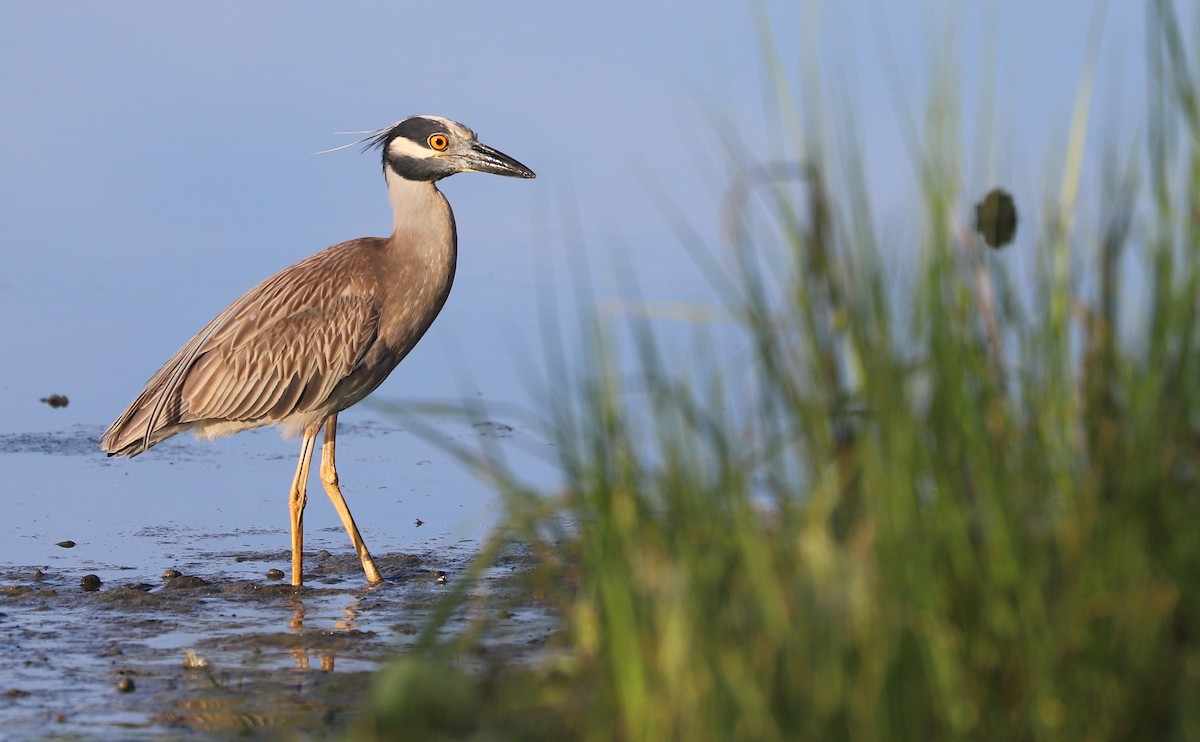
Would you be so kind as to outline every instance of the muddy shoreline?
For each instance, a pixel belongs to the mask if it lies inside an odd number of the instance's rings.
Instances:
[[[228,576],[216,571],[148,581],[142,573],[127,581],[111,578],[94,591],[84,589],[80,572],[32,567],[5,568],[0,574],[0,724],[6,739],[78,738],[109,739],[214,738],[249,732],[280,736],[321,737],[342,733],[363,704],[374,672],[391,655],[414,643],[430,610],[467,567],[471,554],[387,554],[375,557],[386,581],[378,586],[366,585],[355,554],[306,554],[306,587],[297,588],[266,577],[268,570],[289,559],[285,552],[212,555],[212,564],[235,563],[241,568],[261,566],[262,581]],[[539,653],[554,628],[553,618],[524,593],[520,576],[528,560],[515,552],[472,586],[474,611],[497,611],[498,629],[489,640],[491,649],[517,659]],[[461,628],[468,616],[456,616],[447,629]]]

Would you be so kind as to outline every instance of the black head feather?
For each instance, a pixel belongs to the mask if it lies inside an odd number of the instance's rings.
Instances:
[[[382,164],[385,169],[389,167],[400,176],[410,180],[436,181],[457,171],[453,166],[441,159],[396,155],[390,152],[390,145],[398,138],[403,138],[424,150],[434,153],[428,142],[430,135],[443,132],[453,139],[474,138],[474,133],[460,124],[433,117],[414,116],[399,122],[367,139],[364,145],[364,151],[375,148],[381,149]]]

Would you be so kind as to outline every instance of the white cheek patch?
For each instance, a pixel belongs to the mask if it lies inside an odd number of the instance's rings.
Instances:
[[[423,159],[432,157],[436,153],[429,148],[423,145],[412,141],[402,136],[397,136],[388,144],[388,155],[394,157],[405,157],[417,159]]]

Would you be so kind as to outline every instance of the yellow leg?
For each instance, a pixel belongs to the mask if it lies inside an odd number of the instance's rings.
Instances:
[[[306,504],[307,481],[316,437],[319,427],[310,431],[305,431],[299,461],[289,496],[292,550],[292,585],[301,586],[303,582],[302,571],[303,549],[303,514]]]
[[[358,530],[340,489],[335,463],[336,431],[337,414],[328,417],[325,423],[325,436],[323,444],[320,471],[322,482],[350,538],[359,557],[369,582],[374,583],[382,581],[380,574]]]

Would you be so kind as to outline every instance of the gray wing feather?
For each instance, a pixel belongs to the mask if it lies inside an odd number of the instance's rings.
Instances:
[[[361,241],[353,241],[325,250],[267,279],[230,305],[185,345],[151,378],[143,392],[101,439],[101,448],[115,454],[139,453],[163,439],[197,423],[215,420],[267,424],[326,405],[335,386],[355,370],[376,337],[379,322],[373,263]]]

